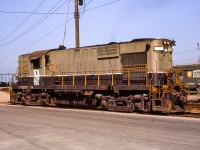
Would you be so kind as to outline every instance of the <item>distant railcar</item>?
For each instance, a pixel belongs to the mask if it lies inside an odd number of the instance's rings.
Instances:
[[[174,68],[179,69],[182,71],[182,75],[180,77],[183,83],[190,88],[190,90],[196,91],[194,90],[196,90],[196,86],[199,81],[200,83],[200,64],[186,64],[184,65],[175,65]]]
[[[8,85],[8,83],[4,82],[0,82],[0,87],[7,87]]]
[[[28,105],[54,105],[93,106],[99,108],[106,108],[112,111],[120,111],[131,112],[137,110],[148,112],[151,111],[160,111],[164,113],[175,112],[185,112],[187,101],[185,87],[178,79],[173,81],[173,74],[179,79],[179,72],[172,69],[172,47],[175,46],[175,41],[167,39],[136,39],[129,42],[114,43],[76,48],[64,49],[61,47],[57,49],[35,51],[29,54],[20,55],[18,65],[18,82],[12,85],[12,91],[10,101],[13,103],[20,103]]]

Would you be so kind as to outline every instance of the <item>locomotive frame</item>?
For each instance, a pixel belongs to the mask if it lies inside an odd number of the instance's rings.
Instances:
[[[118,111],[131,112],[137,110],[148,112],[153,111],[157,111],[165,113],[178,112],[183,112],[187,111],[186,106],[187,103],[186,90],[183,84],[178,79],[180,75],[178,71],[172,69],[172,47],[175,46],[175,41],[167,39],[136,39],[129,42],[111,43],[107,44],[68,49],[66,49],[62,46],[57,49],[45,50],[36,51],[30,54],[20,55],[18,65],[18,82],[12,85],[12,89],[10,99],[11,103],[19,103],[29,105],[59,105],[82,106],[92,106],[100,109],[105,108],[112,111]],[[176,79],[172,78],[174,73]]]

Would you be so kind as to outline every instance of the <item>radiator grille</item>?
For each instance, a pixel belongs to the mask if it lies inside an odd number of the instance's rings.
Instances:
[[[125,84],[126,83],[129,81],[132,83],[138,83],[145,84],[146,82],[146,73],[147,55],[145,52],[140,52],[142,53],[134,53],[122,54],[121,57],[122,67],[123,71],[122,80]]]
[[[122,56],[122,64],[123,66],[128,65],[142,64],[146,64],[147,62],[147,54],[144,52],[140,52],[142,53],[132,53],[124,54],[120,55]]]
[[[98,47],[98,59],[109,58],[111,58],[118,57],[119,53],[118,55],[117,46],[118,45],[106,45],[108,46],[104,46]]]

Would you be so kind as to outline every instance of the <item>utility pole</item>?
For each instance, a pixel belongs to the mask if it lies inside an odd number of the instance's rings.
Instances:
[[[75,41],[76,45],[76,48],[79,48],[80,47],[79,34],[79,16],[78,3],[78,1],[80,6],[80,4],[79,0],[74,0],[75,4],[75,10],[74,14],[75,22],[75,39],[76,43]]]

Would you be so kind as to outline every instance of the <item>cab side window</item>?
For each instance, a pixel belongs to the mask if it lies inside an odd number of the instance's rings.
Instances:
[[[40,63],[41,59],[42,58],[39,58],[31,60],[31,68],[36,69],[37,68],[41,68],[41,61]]]

